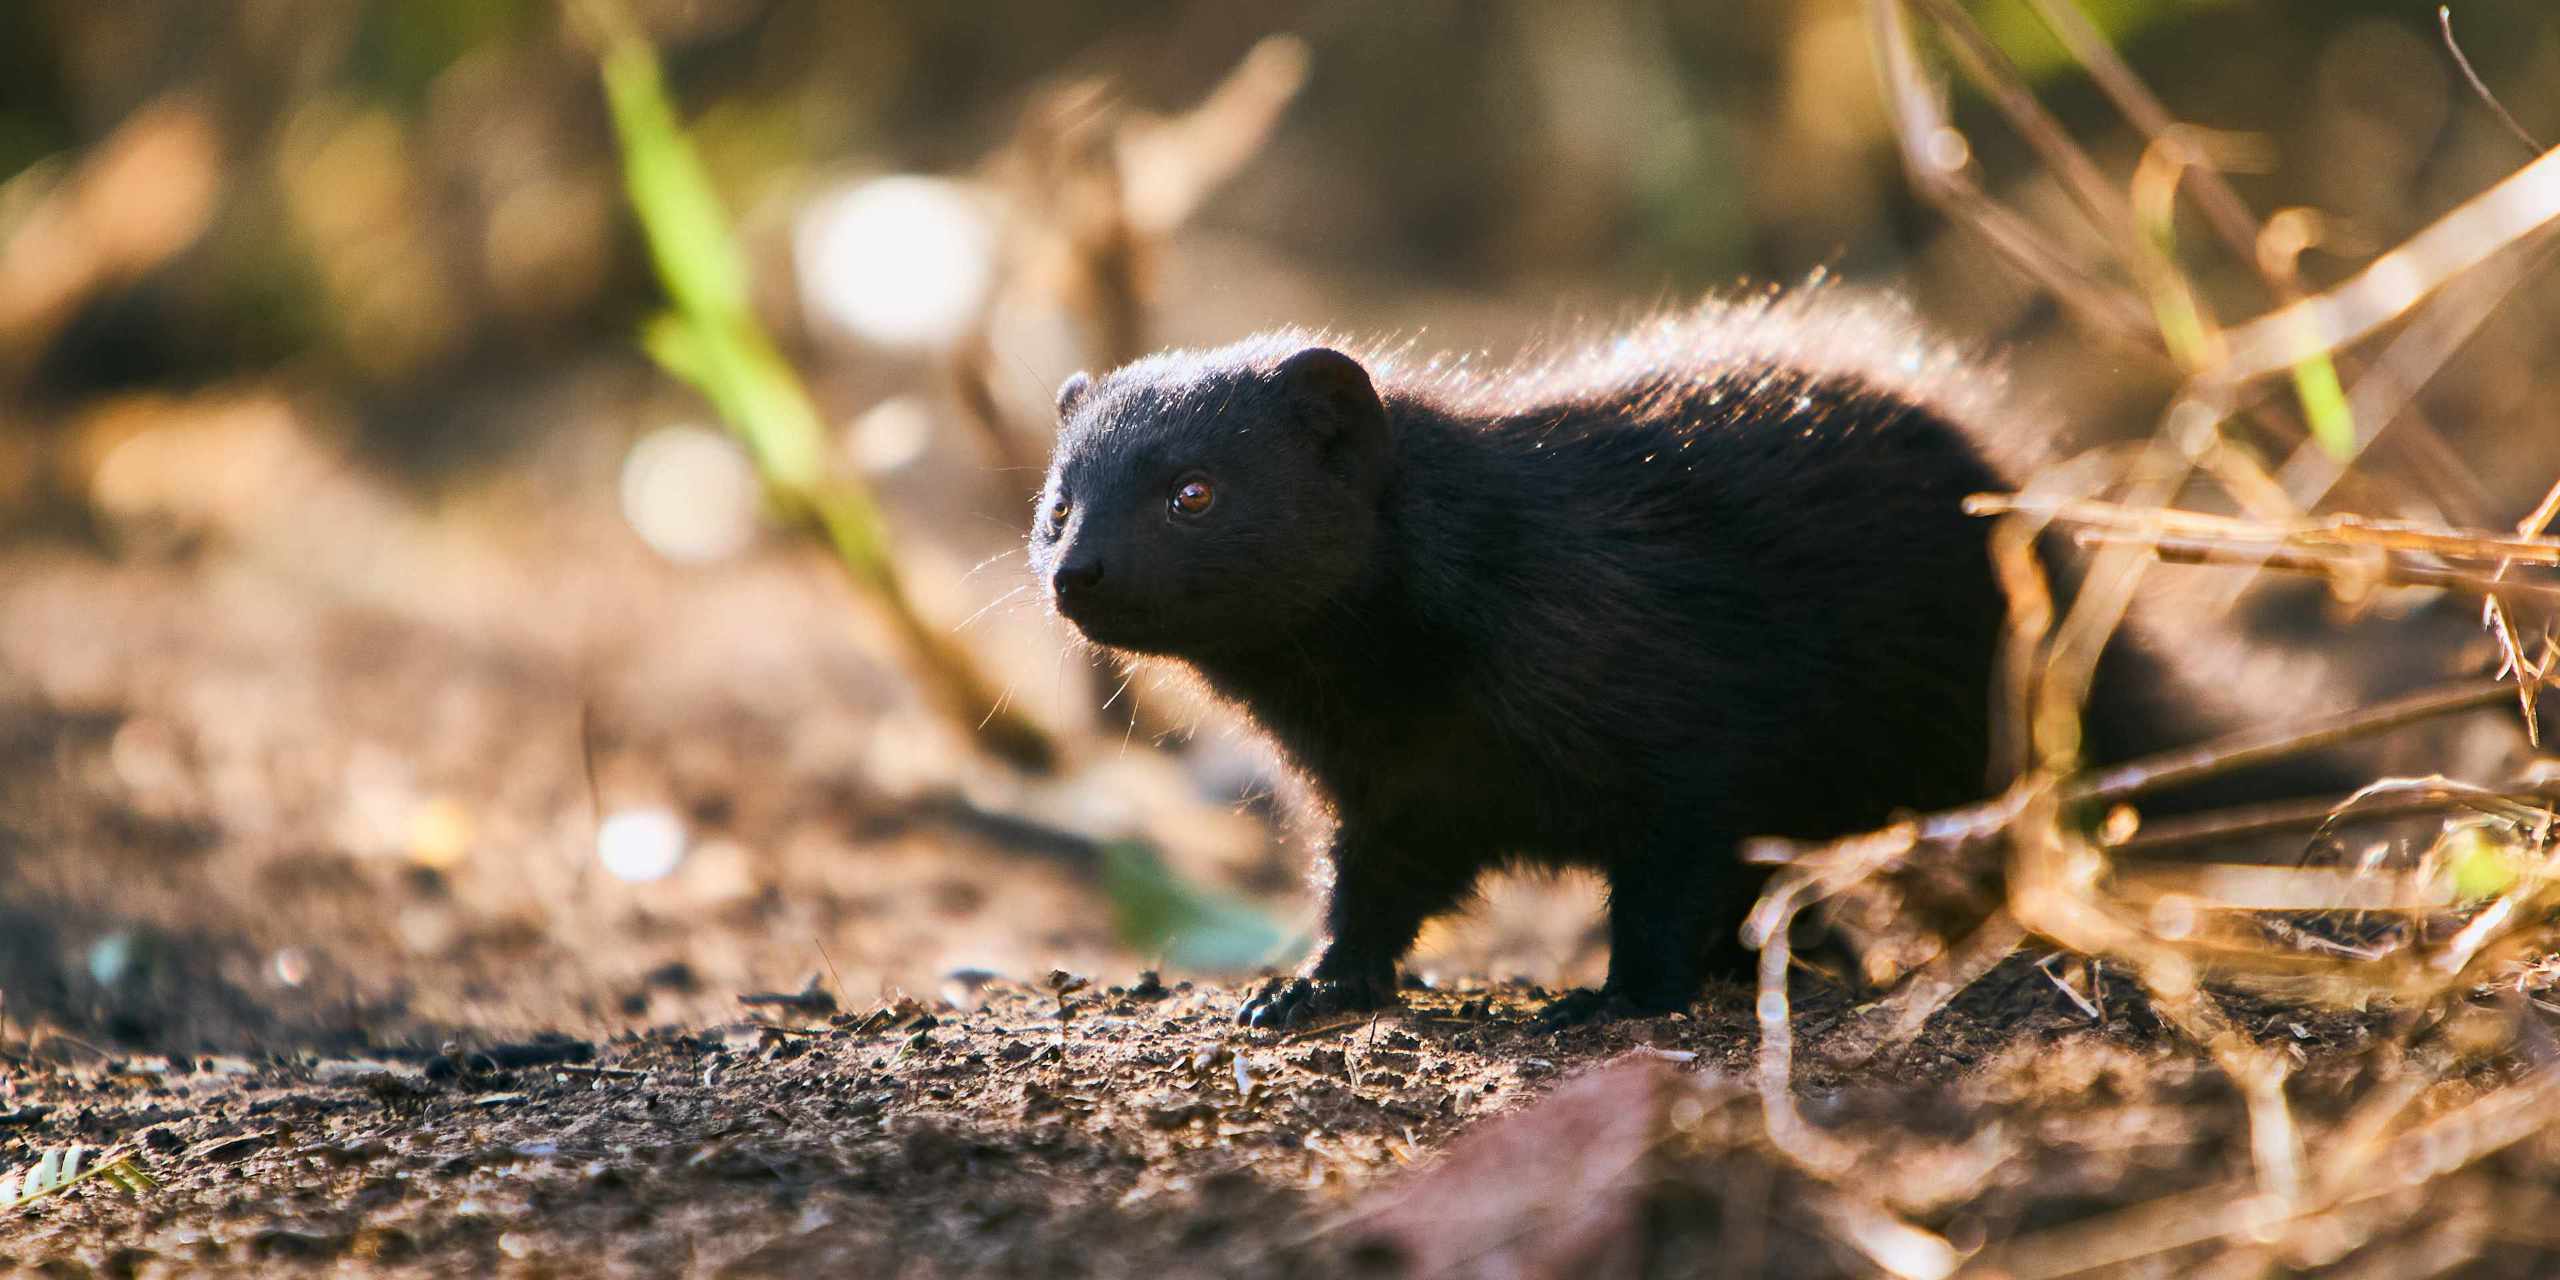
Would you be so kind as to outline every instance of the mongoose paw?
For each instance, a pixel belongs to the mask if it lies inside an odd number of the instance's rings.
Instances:
[[[1334,1015],[1377,1008],[1389,1002],[1393,994],[1371,982],[1301,977],[1273,978],[1239,1008],[1237,1024],[1258,1029],[1284,1030]]]
[[[1595,1024],[1621,1018],[1658,1016],[1673,1010],[1649,1006],[1606,987],[1597,989],[1577,989],[1551,1002],[1532,1018],[1530,1029],[1534,1032],[1554,1034],[1572,1027]]]

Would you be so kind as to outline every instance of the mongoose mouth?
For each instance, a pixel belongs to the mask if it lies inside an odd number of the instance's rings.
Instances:
[[[1052,607],[1089,642],[1106,648],[1162,655],[1174,653],[1178,639],[1169,633],[1157,611],[1130,605],[1096,593],[1052,592]]]

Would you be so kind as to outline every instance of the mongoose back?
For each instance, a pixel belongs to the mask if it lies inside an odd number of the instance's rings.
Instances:
[[[1883,824],[1898,810],[1958,805],[1989,793],[1993,659],[2006,608],[1987,547],[1992,525],[1960,510],[1966,495],[2008,487],[1963,423],[1990,412],[1994,375],[1926,341],[1896,309],[1819,292],[1701,307],[1532,365],[1490,370],[1396,353],[1354,353],[1305,333],[1277,332],[1213,350],[1164,353],[1060,389],[1061,430],[1032,539],[1031,561],[1057,611],[1097,646],[1184,663],[1267,732],[1331,810],[1324,940],[1309,965],[1250,999],[1239,1018],[1260,1027],[1392,1001],[1397,963],[1426,919],[1461,902],[1481,872],[1507,862],[1595,867],[1610,884],[1608,981],[1549,1010],[1555,1020],[1685,1007],[1708,972],[1748,968],[1737,932],[1763,876],[1736,856],[1747,836],[1831,837]],[[2177,735],[2150,720],[2158,670],[2133,649],[2104,664],[2087,737],[2101,761]]]

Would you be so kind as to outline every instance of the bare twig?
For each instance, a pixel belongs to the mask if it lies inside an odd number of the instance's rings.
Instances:
[[[1901,0],[1867,0],[1884,90],[1907,173],[1920,192],[1977,233],[2014,267],[2115,340],[2154,351],[2164,349],[2144,303],[2127,290],[2092,273],[2051,247],[2030,223],[1986,195],[1967,173],[1971,151],[1942,108],[1939,91],[1924,71]]]
[[[2518,535],[2529,538],[2539,536],[2550,529],[2555,521],[2560,521],[2560,482],[2556,482],[2530,515],[2521,522],[2518,528]]]
[[[2424,720],[2494,705],[2513,696],[2513,686],[2503,679],[2460,684],[2418,693],[2351,712],[2309,728],[2245,731],[2205,745],[2162,753],[2095,771],[2073,783],[2066,794],[2077,803],[2118,803],[2150,792],[2317,751],[2346,742],[2395,730]]]
[[[2475,275],[2452,286],[2389,343],[2354,382],[2349,394],[2350,416],[2357,429],[2356,449],[2359,456],[2397,421],[2419,429],[2402,438],[2401,456],[2431,478],[2439,500],[2476,514],[2490,509],[2490,494],[2441,437],[2413,415],[2416,392],[2443,367],[2524,282],[2537,277],[2560,257],[2560,242],[2515,248],[2520,263],[2513,272]],[[2300,510],[2312,510],[2345,473],[2346,464],[2305,442],[2278,472],[2286,491]]]
[[[2453,61],[2478,98],[2530,152],[2538,155],[2546,150],[2502,103],[2477,72],[2456,39],[2452,26],[2450,5],[2439,5],[2438,16],[2442,41]]]
[[[1898,1047],[1917,1037],[1930,1017],[1989,971],[2025,940],[2025,931],[2004,911],[1994,913],[1970,935],[1905,981],[1894,993],[1873,1007],[1872,1013],[1888,1020],[1874,1045],[1879,1049]]]
[[[2247,806],[2144,822],[2132,835],[2107,843],[2109,850],[2126,857],[2152,855],[2171,849],[2290,831],[2317,831],[2342,818],[2375,821],[2424,816],[2477,809],[2478,805],[2472,797],[2441,794],[2404,794],[2382,798],[2300,801]],[[2536,790],[2499,793],[2519,803],[2553,799]]]
[[[2106,41],[2073,0],[2029,0],[2043,22],[2115,104],[2128,121],[2155,143],[2176,140],[2177,122]],[[2252,259],[2259,234],[2255,218],[2209,156],[2191,148],[2185,161],[2190,171],[2190,187],[2211,224],[2236,254]]]
[[[2287,370],[2306,359],[2351,344],[2404,313],[2450,281],[2560,217],[2560,153],[2547,153],[2453,210],[2334,289],[2225,330],[2225,360],[2202,377],[2209,385],[2228,387]]]
[[[2501,581],[2490,575],[2435,568],[2390,558],[2360,558],[2283,549],[2273,544],[2239,544],[2188,538],[2143,539],[2137,535],[2095,530],[2079,536],[2084,545],[2143,545],[2162,561],[2189,564],[2227,564],[2290,571],[2325,577],[2346,586],[2391,585],[2432,587],[2481,595],[2501,595],[2560,603],[2560,583]]]
[[[2029,494],[1979,494],[1966,499],[1965,510],[1980,515],[2019,513],[2121,536],[2106,540],[2113,543],[2172,538],[2234,546],[2341,548],[2423,553],[2449,560],[2560,566],[2560,538],[2471,529],[2457,529],[2345,515],[2286,522],[2258,521],[2205,513],[2081,498],[2052,498]]]
[[[2062,183],[2063,187],[2094,229],[2111,242],[2132,248],[2135,233],[2131,209],[2092,159],[2071,138],[2059,121],[2036,99],[2024,75],[1954,0],[1917,0],[1951,39],[1959,61]]]
[[[2155,149],[2167,147],[2182,163],[2182,185],[2235,256],[2255,267],[2273,298],[2290,304],[2302,295],[2299,280],[2291,273],[2272,270],[2261,250],[2266,232],[2224,176],[2210,149],[2193,144],[2194,131],[2179,124],[2107,43],[2074,0],[2030,0],[2042,21]],[[2487,491],[2436,431],[2412,413],[2399,437],[2401,453],[2434,489],[2436,500],[2460,511],[2475,512],[2485,506]],[[2408,407],[2406,395],[2394,399],[2388,412],[2378,412],[2373,400],[2400,384],[2413,388],[2425,378],[2412,370],[2412,352],[2395,343],[2396,358],[2384,357],[2391,375],[2367,392],[2367,378],[2358,377],[2352,417],[2361,429],[2360,447],[2371,442]],[[2336,467],[2309,492],[2300,484],[2287,486],[2298,508],[2309,510],[2337,477]],[[2329,454],[2306,443],[2297,448],[2297,458],[2306,468],[2329,460]],[[2445,352],[2423,367],[2431,373],[2461,340],[2433,343]],[[2341,354],[2341,372],[2354,373],[2354,361]],[[2465,336],[2478,320],[2453,325]],[[2495,308],[2494,300],[2479,311],[2479,319]]]

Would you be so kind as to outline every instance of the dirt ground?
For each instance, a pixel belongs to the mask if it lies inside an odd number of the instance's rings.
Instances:
[[[1750,993],[1719,985],[1688,1014],[1543,1035],[1526,1024],[1551,991],[1596,974],[1589,884],[1515,884],[1425,943],[1401,1011],[1276,1038],[1231,1025],[1249,974],[1187,975],[1123,942],[1094,860],[1102,840],[1145,834],[1180,873],[1304,922],[1300,866],[1244,744],[1209,720],[1183,757],[1113,742],[1039,617],[1003,607],[965,633],[1054,725],[1090,735],[1083,769],[1031,781],[982,765],[883,670],[878,639],[821,562],[774,540],[714,569],[673,569],[637,545],[608,506],[614,446],[568,432],[502,472],[427,496],[397,491],[316,438],[300,407],[244,396],[146,408],[107,432],[129,468],[98,523],[0,544],[0,1155],[13,1169],[68,1143],[126,1153],[160,1185],[135,1195],[96,1182],[0,1215],[0,1259],[35,1274],[973,1275],[1890,1274],[1898,1245],[1859,1205],[1888,1203],[2002,1274],[2186,1274],[2203,1252],[2231,1256],[2213,1212],[2251,1199],[2252,1137],[2239,1092],[2118,981],[2017,956],[1899,1052],[1876,1056],[1842,994],[1809,982],[1798,993],[1799,1104],[1859,1162],[1859,1176],[1816,1182],[1772,1154],[1749,1081],[1757,1040]],[[2537,1130],[2457,1179],[2360,1200],[2328,1253],[2297,1241],[2246,1273],[2404,1274],[2410,1257],[2480,1275],[2550,1275],[2560,1138]],[[2388,1009],[2350,1017],[2239,1003],[2243,1028],[2288,1050],[2298,1123],[2324,1134],[2398,1070]],[[931,475],[890,488],[952,621],[1003,597],[1007,531],[939,511]],[[635,882],[599,864],[599,825],[634,808],[675,814],[687,851],[670,875]],[[2539,1069],[2532,1043],[2481,1053],[2412,1104],[2445,1115]]]

